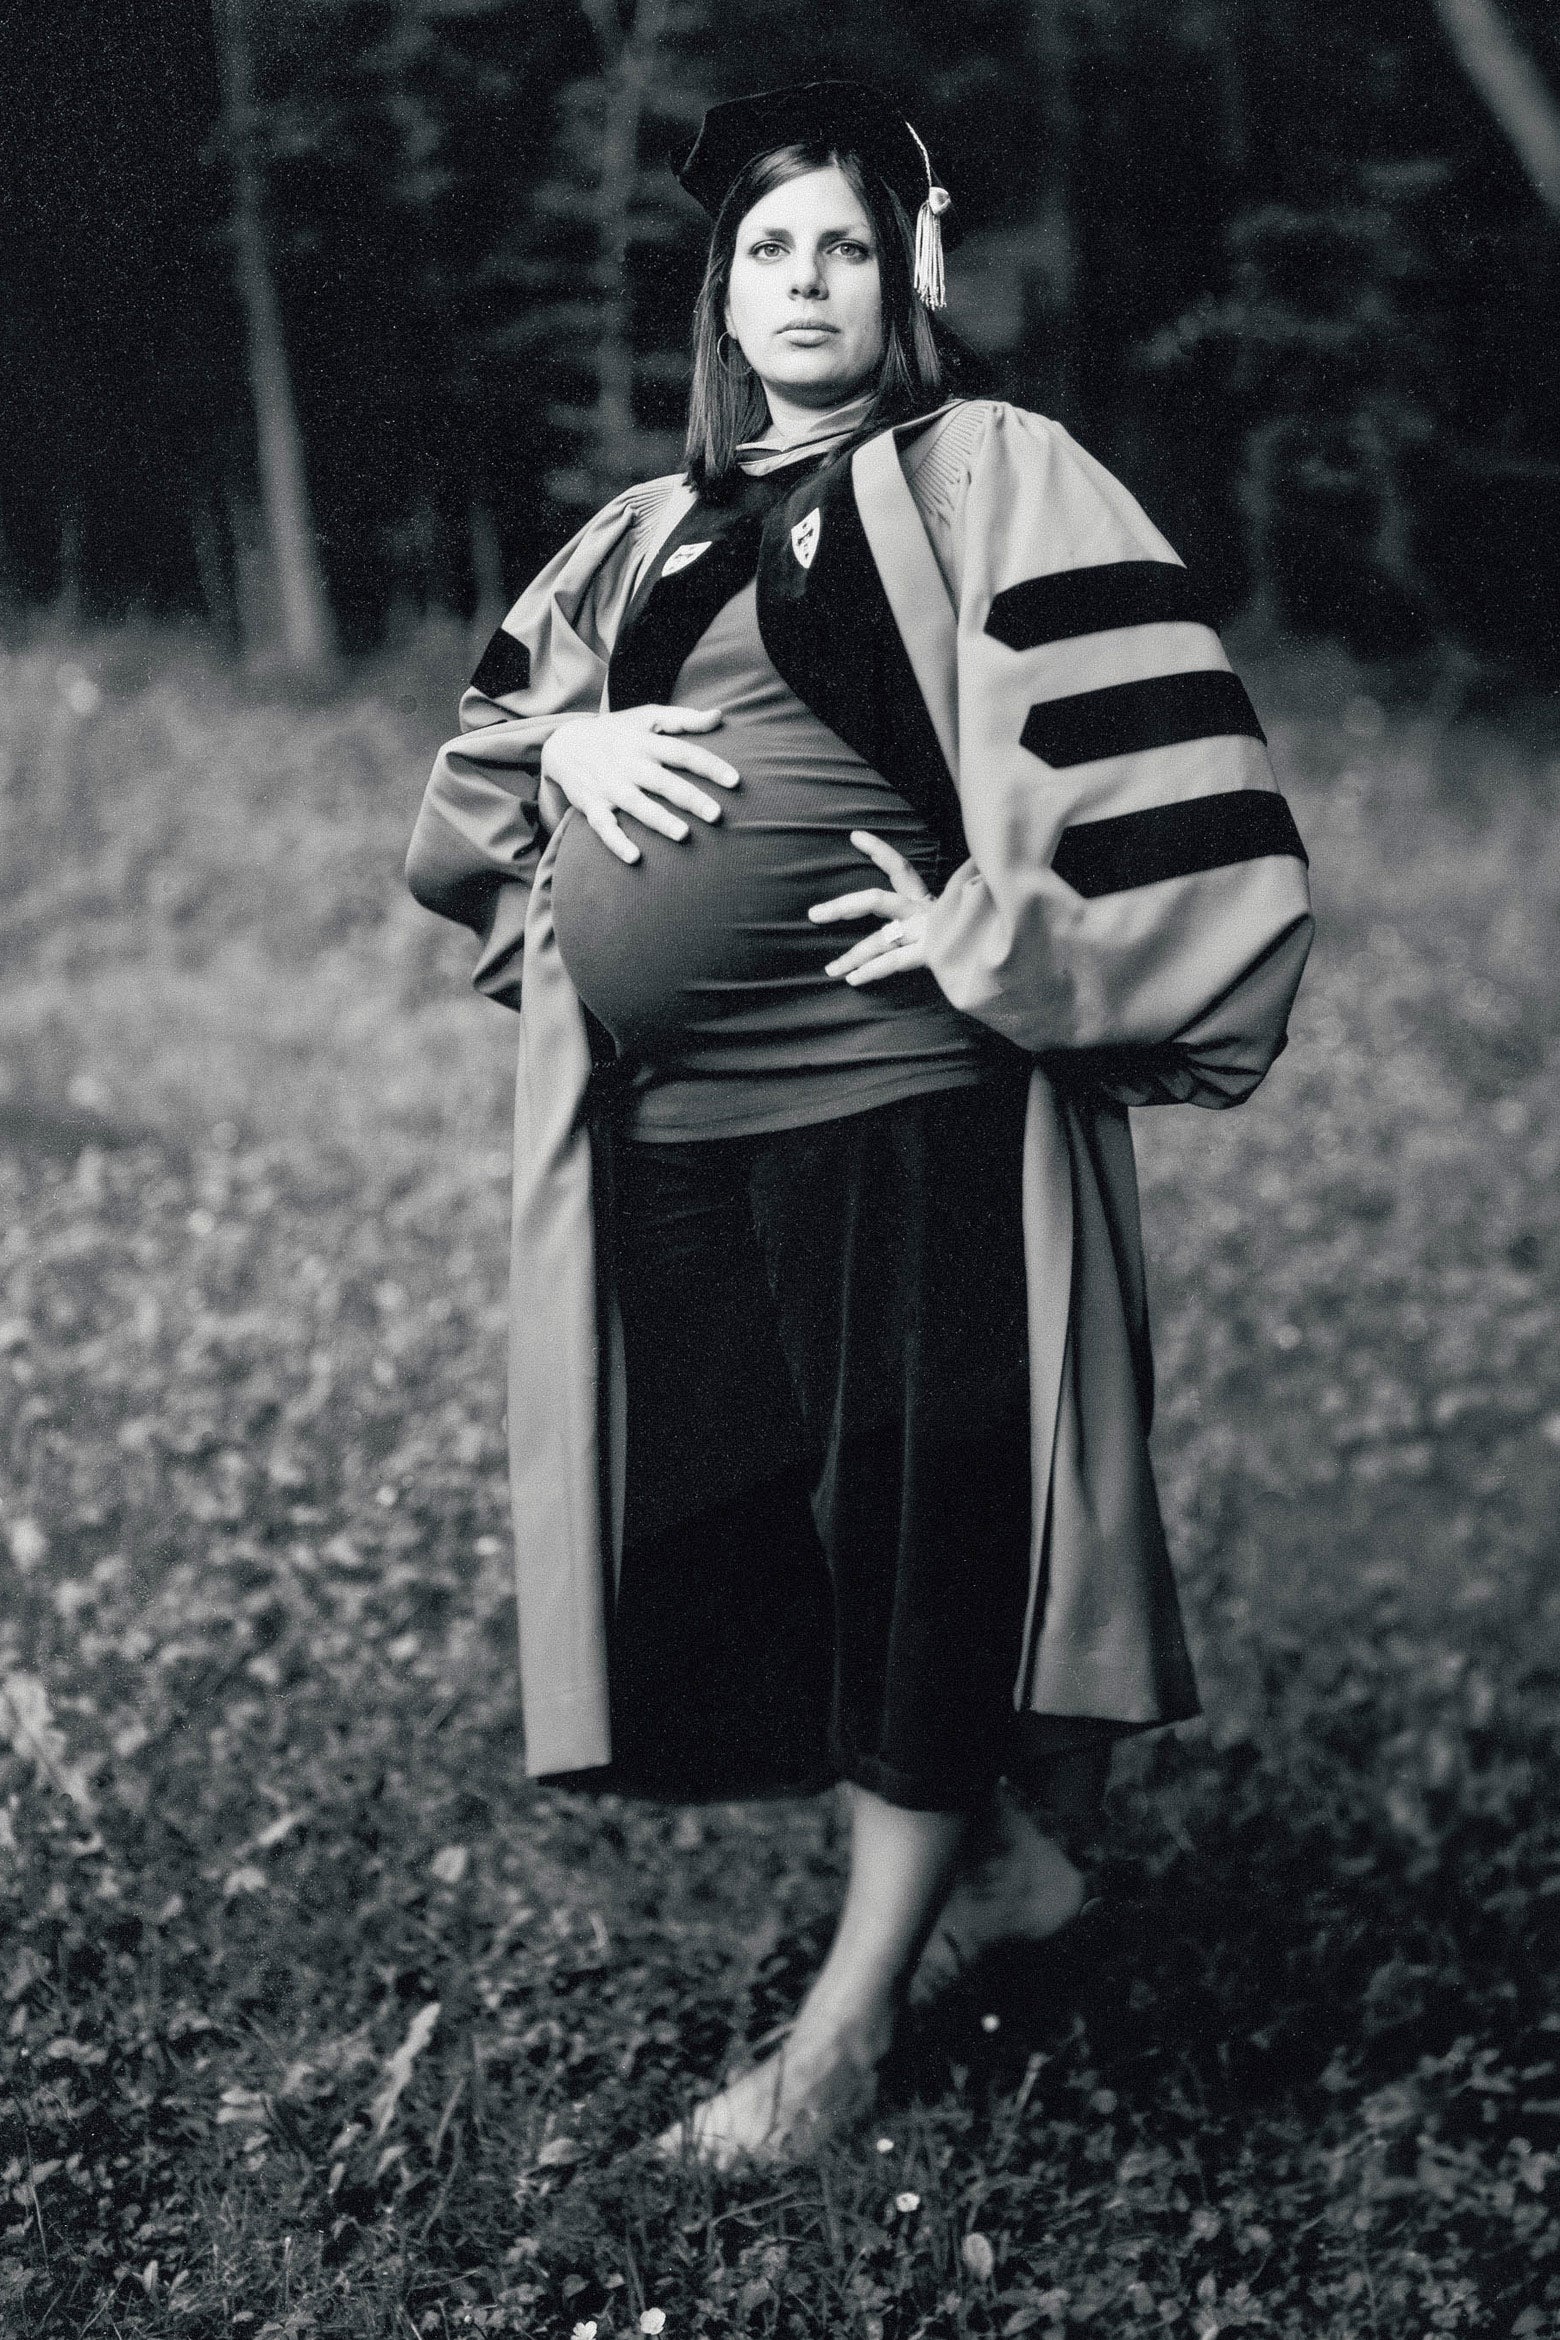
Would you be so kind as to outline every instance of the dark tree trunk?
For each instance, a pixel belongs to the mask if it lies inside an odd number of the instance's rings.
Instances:
[[[218,515],[217,501],[204,483],[197,483],[191,493],[189,511],[192,544],[200,592],[210,626],[231,647],[239,647],[241,633],[231,566]]]
[[[602,493],[611,493],[638,476],[640,434],[633,408],[634,352],[628,271],[634,201],[638,185],[640,134],[666,25],[668,0],[638,0],[629,29],[622,28],[614,0],[583,0],[603,58],[605,81],[600,170],[594,201],[601,306],[595,352],[595,398],[591,429],[593,467]]]
[[[473,631],[484,642],[500,622],[507,608],[501,544],[491,507],[478,496],[471,501],[469,513],[470,569],[476,590],[476,606],[473,621]]]
[[[64,504],[60,525],[58,563],[58,589],[55,607],[55,619],[65,630],[73,632],[79,629],[83,614],[82,578],[82,510],[80,498],[72,493]]]
[[[1074,118],[1072,82],[1072,39],[1068,0],[1030,0],[1030,45],[1037,71],[1042,185],[1036,224],[1035,255],[1040,265],[1032,282],[1032,296],[1040,311],[1033,338],[1048,357],[1041,394],[1048,410],[1060,414],[1070,408],[1073,385],[1075,293],[1078,254],[1071,171]]]

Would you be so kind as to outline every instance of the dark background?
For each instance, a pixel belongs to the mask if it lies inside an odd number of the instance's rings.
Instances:
[[[0,160],[0,578],[13,619],[46,606],[89,625],[130,612],[192,616],[253,647],[283,629],[273,590],[278,512],[256,458],[255,358],[234,265],[242,154],[254,165],[249,213],[280,315],[267,384],[297,418],[310,497],[305,527],[329,614],[295,656],[372,646],[418,611],[495,604],[620,480],[673,466],[702,221],[666,175],[710,97],[822,69],[871,76],[898,93],[955,192],[967,240],[952,262],[953,322],[975,358],[969,381],[1057,415],[1126,480],[1223,601],[1278,631],[1338,638],[1357,654],[1532,681],[1560,669],[1560,395],[1555,358],[1560,218],[1472,78],[1435,0],[837,0],[782,8],[737,0],[243,0],[120,8],[9,3]],[[1541,0],[1500,0],[1494,27],[1518,41],[1551,108],[1560,107],[1560,26]],[[609,184],[612,140],[638,167]]]

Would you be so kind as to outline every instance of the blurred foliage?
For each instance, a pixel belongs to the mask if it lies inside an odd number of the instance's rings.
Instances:
[[[722,2184],[635,2158],[632,2147],[788,2013],[827,1937],[844,1851],[831,1801],[673,1810],[537,1793],[521,1776],[502,1434],[511,1022],[461,993],[470,942],[403,905],[395,881],[414,792],[469,649],[449,627],[400,642],[344,696],[289,701],[149,633],[39,643],[0,666],[5,821],[0,941],[0,2329],[38,2340],[102,2331],[216,2339],[629,2336],[658,2307],[669,2335],[931,2339],[1242,2331],[1294,2340],[1544,2340],[1560,2311],[1560,2007],[1551,1945],[1560,1851],[1560,1606],[1552,1565],[1560,1467],[1560,1122],[1555,1075],[1560,772],[1551,743],[1388,715],[1344,662],[1251,680],[1314,861],[1322,928],[1287,1055],[1241,1113],[1137,1115],[1162,1393],[1156,1445],[1208,1719],[1122,1753],[1087,1916],[1038,1960],[992,1967],[904,2041],[871,2124],[807,2171]]]
[[[1362,166],[1336,200],[1312,209],[1270,204],[1237,218],[1227,234],[1231,287],[1178,318],[1148,345],[1148,364],[1168,374],[1202,372],[1237,422],[1243,451],[1238,488],[1251,570],[1281,621],[1301,633],[1338,632],[1365,655],[1392,656],[1434,643],[1514,666],[1546,667],[1548,602],[1533,592],[1503,482],[1520,480],[1535,537],[1560,519],[1560,461],[1515,456],[1525,434],[1524,377],[1469,330],[1490,301],[1486,287],[1459,284],[1458,243],[1466,228],[1448,164],[1431,161]],[[1515,339],[1504,290],[1491,329]],[[1467,511],[1475,483],[1483,508]]]
[[[1446,171],[1437,165],[1364,174],[1358,199],[1311,211],[1275,204],[1245,215],[1229,230],[1232,289],[1177,320],[1150,344],[1149,362],[1164,367],[1206,365],[1239,417],[1244,452],[1239,487],[1253,568],[1290,624],[1314,632],[1329,610],[1348,607],[1359,646],[1387,654],[1424,640],[1434,601],[1412,547],[1413,465],[1432,442],[1450,360],[1448,321],[1436,314],[1434,273],[1410,219],[1410,202],[1444,183]]]
[[[1232,610],[1241,602],[1370,654],[1446,656],[1512,676],[1554,672],[1560,624],[1548,548],[1560,519],[1560,395],[1549,353],[1560,238],[1429,6],[1413,0],[976,0],[954,12],[925,0],[799,0],[790,8],[693,0],[248,0],[269,221],[328,577],[352,646],[392,636],[410,610],[495,604],[622,475],[674,462],[702,222],[665,171],[710,97],[820,70],[868,74],[898,92],[955,188],[968,241],[952,263],[953,318],[982,361],[970,379],[1057,415],[1124,476]],[[228,180],[203,11],[157,11],[145,26],[67,1],[14,16],[9,69],[30,96],[0,123],[0,392],[13,425],[0,452],[0,587],[16,609],[191,611],[253,633],[258,603],[252,436],[227,250]],[[1500,0],[1550,89],[1560,94],[1560,32],[1537,0]]]

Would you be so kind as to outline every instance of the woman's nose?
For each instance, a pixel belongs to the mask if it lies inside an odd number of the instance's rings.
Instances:
[[[816,253],[798,250],[793,261],[792,289],[794,293],[806,296],[816,296],[825,290],[820,258]]]

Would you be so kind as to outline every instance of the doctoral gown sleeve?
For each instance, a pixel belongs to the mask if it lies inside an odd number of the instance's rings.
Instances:
[[[475,931],[480,947],[472,983],[487,996],[518,1010],[524,925],[531,881],[563,803],[548,806],[540,774],[541,746],[563,718],[599,710],[610,646],[631,581],[635,515],[629,500],[620,497],[593,517],[536,577],[495,631],[459,704],[461,736],[444,745],[436,760],[408,851],[405,878],[422,905]]]
[[[1279,1052],[1312,933],[1304,850],[1272,773],[1259,720],[1202,610],[1195,583],[1127,491],[1053,422],[999,405],[974,450],[952,537],[958,604],[959,783],[969,857],[932,908],[927,957],[950,1000],[1069,1077],[1124,1103],[1234,1104],[1251,1092]]]

